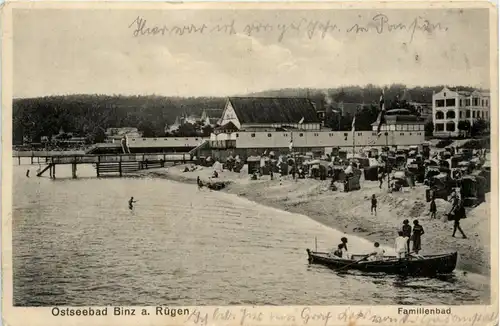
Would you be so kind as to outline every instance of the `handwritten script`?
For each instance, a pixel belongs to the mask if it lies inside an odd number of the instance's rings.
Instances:
[[[401,325],[430,326],[435,325],[474,326],[485,325],[498,320],[498,313],[494,312],[488,313],[471,313],[467,316],[453,313],[445,315],[431,315],[427,314],[413,315],[398,315],[396,311],[392,315],[377,314],[376,308],[362,309],[356,309],[349,307],[344,310],[309,307],[303,307],[296,309],[285,309],[281,312],[279,308],[269,310],[256,308],[238,308],[217,308],[213,311],[195,309],[186,317],[185,324],[204,326],[220,323],[243,326],[264,325],[313,325],[323,326],[344,325],[392,325],[397,326]]]
[[[167,36],[175,37],[191,35],[231,35],[242,34],[250,36],[267,34],[276,37],[277,41],[282,42],[287,36],[304,34],[310,39],[317,37],[324,38],[328,35],[341,34],[355,34],[378,35],[392,33],[405,33],[408,37],[408,43],[412,42],[418,33],[425,33],[429,34],[448,31],[448,27],[444,26],[439,22],[433,22],[423,17],[418,16],[406,22],[391,20],[387,15],[380,14],[373,16],[368,22],[350,24],[342,26],[330,20],[311,20],[303,18],[289,23],[279,23],[263,21],[256,21],[249,23],[241,24],[234,20],[217,24],[200,23],[170,24],[166,23],[160,24],[152,23],[143,17],[139,16],[128,26],[134,37],[144,37]]]

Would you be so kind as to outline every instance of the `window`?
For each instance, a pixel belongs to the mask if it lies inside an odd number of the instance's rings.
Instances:
[[[413,133],[409,133],[410,137],[412,134]]]
[[[488,107],[489,105],[489,101],[487,98],[485,101],[485,106]]]
[[[255,137],[255,133],[253,133],[252,132],[251,137]]]
[[[362,136],[362,133],[357,133],[358,136]]]
[[[487,119],[488,117],[488,112],[485,112],[485,115]]]
[[[444,97],[446,97],[446,92],[444,92]]]
[[[484,111],[481,111],[481,118],[485,119],[484,118]]]
[[[237,139],[239,136],[239,134],[237,132],[236,135]]]
[[[299,133],[299,137],[303,137],[303,133]]]
[[[461,119],[463,116],[463,111],[459,111],[459,118]]]
[[[400,133],[400,136],[404,136],[404,133]]]
[[[155,141],[157,141],[157,138],[152,139]]]
[[[474,109],[472,112],[472,118],[475,118],[476,116],[476,112]]]
[[[268,132],[267,136],[270,137],[273,135],[269,133]]]
[[[466,110],[466,118],[470,118],[471,112],[470,110]]]
[[[344,133],[344,136],[347,137],[348,135],[348,133]]]
[[[446,114],[446,118],[449,119],[455,119],[455,111],[451,110],[453,111],[448,111]]]
[[[481,106],[485,107],[484,106],[484,100],[481,100]]]
[[[445,103],[445,100],[436,100],[435,105],[437,107],[444,107]]]
[[[441,111],[437,111],[435,115],[435,119],[438,120],[444,119],[444,113]]]
[[[477,98],[473,98],[473,106],[478,106],[479,104],[479,99]]]
[[[145,138],[141,139],[144,141],[147,139]]]
[[[316,133],[314,133],[314,136],[318,136],[318,134]]]
[[[453,122],[448,122],[446,125],[446,131],[454,132],[455,130],[455,123]]]
[[[444,129],[444,124],[442,123],[439,123],[435,124],[435,130],[438,131],[443,131]]]
[[[461,102],[459,102],[461,107],[462,105],[463,107],[464,103],[463,99],[458,100]]]
[[[454,107],[456,102],[455,103],[455,99],[446,99],[446,106],[449,107]]]
[[[288,134],[286,133],[283,135],[286,137],[288,137]]]
[[[373,131],[372,136],[377,136],[377,134],[378,133],[374,132]]]
[[[132,141],[135,141],[135,139],[132,139]]]

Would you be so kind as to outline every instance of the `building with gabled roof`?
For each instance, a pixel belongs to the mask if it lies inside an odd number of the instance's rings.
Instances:
[[[266,128],[272,129],[284,127],[307,130],[319,130],[321,127],[321,121],[318,116],[313,104],[309,99],[303,98],[253,97],[232,97],[227,99],[219,124],[224,125],[231,121],[239,130],[265,129]]]

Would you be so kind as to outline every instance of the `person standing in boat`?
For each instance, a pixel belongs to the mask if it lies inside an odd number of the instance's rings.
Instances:
[[[409,254],[410,243],[410,240],[412,231],[412,227],[409,224],[409,222],[406,218],[403,222],[402,233],[403,231],[403,236],[407,238],[407,250]]]
[[[377,200],[375,194],[373,194],[371,200],[371,212],[372,216],[374,213],[376,217],[377,213]]]
[[[419,224],[418,220],[414,220],[413,223],[414,224],[413,229],[413,234],[412,238],[413,240],[413,244],[412,251],[416,254],[418,254],[421,249],[421,236],[425,233],[423,227]]]
[[[402,231],[398,231],[398,236],[395,240],[395,251],[398,258],[401,259],[405,258],[408,252],[408,238],[404,236],[403,232]]]

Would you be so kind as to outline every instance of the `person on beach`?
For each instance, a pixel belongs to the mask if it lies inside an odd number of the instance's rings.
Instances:
[[[409,251],[410,245],[410,239],[412,231],[412,228],[409,224],[409,222],[406,218],[403,222],[402,233],[403,231],[403,236],[407,238],[407,247]]]
[[[374,213],[376,217],[377,213],[377,200],[375,194],[373,194],[371,200],[371,212],[372,216]]]
[[[412,252],[413,252],[418,255],[418,254],[421,249],[421,236],[425,233],[423,227],[419,224],[418,220],[414,220],[413,223],[414,224],[413,229],[413,235],[412,237],[413,241]]]
[[[403,232],[402,231],[398,231],[398,236],[395,240],[395,251],[398,258],[401,259],[405,258],[408,252],[408,238],[404,236]]]
[[[28,169],[26,173],[26,177],[28,177],[29,179],[30,175],[30,170]]]
[[[197,176],[197,181],[198,189],[201,189],[203,186],[203,184],[199,176]]]
[[[452,237],[455,237],[455,234],[458,229],[462,235],[463,239],[467,239],[467,238],[460,226],[460,219],[465,218],[466,218],[466,215],[464,206],[462,202],[459,202],[457,206],[459,206],[455,209],[455,213],[453,215],[454,227]]]
[[[128,203],[129,205],[129,210],[133,210],[134,206],[132,205],[138,201],[134,201],[134,197],[131,197]]]
[[[430,214],[431,219],[435,219],[436,218],[437,208],[435,201],[435,200],[434,196],[433,196],[430,203]]]
[[[368,258],[369,261],[372,261],[383,260],[384,255],[385,251],[384,249],[380,248],[380,244],[377,242],[375,242],[373,251]]]

